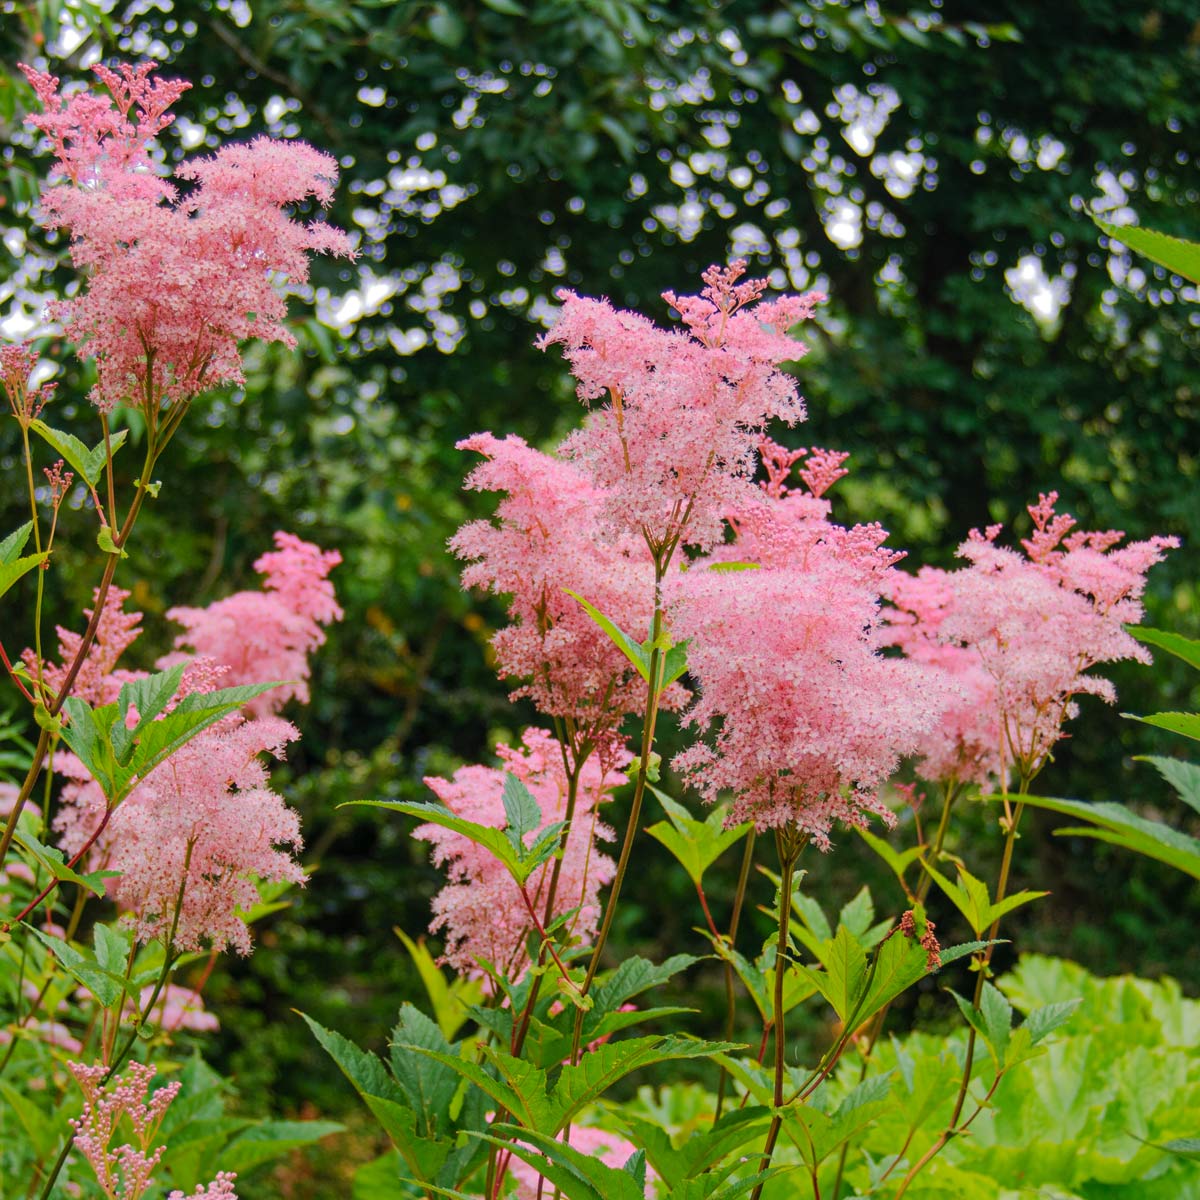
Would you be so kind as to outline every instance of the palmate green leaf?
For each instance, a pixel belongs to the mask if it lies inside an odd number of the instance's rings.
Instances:
[[[1200,640],[1190,639],[1173,632],[1147,627],[1139,627],[1127,626],[1127,631],[1140,642],[1162,649],[1179,658],[1200,671]]]
[[[647,833],[666,846],[681,864],[694,884],[699,885],[706,870],[728,849],[746,836],[752,827],[750,822],[728,829],[724,828],[726,813],[723,809],[713,809],[703,821],[694,818],[688,809],[651,784],[647,787],[656,797],[669,818],[669,823],[661,822],[647,829]]]
[[[1200,765],[1193,764],[1180,759],[1159,756],[1145,755],[1135,757],[1135,761],[1146,762],[1152,765],[1159,773],[1175,790],[1181,800],[1195,811],[1200,813]]]
[[[1196,740],[1200,740],[1200,714],[1187,712],[1165,712],[1144,716],[1129,714],[1121,714],[1125,717]]]
[[[48,559],[48,553],[44,553],[15,558],[10,561],[0,562],[0,596],[4,595],[20,578],[33,569],[40,566]]]
[[[38,418],[31,422],[30,427],[44,439],[71,467],[81,479],[94,488],[99,481],[107,459],[106,447],[103,441],[90,449],[72,434],[51,428]],[[109,445],[113,454],[123,445],[129,433],[123,429],[110,436]]]
[[[1140,254],[1165,267],[1170,271],[1195,283],[1200,283],[1200,244],[1182,239],[1151,229],[1138,226],[1114,225],[1092,215],[1093,222],[1110,237]]]
[[[1108,802],[1087,803],[1075,800],[1025,795],[1024,802],[1038,808],[1089,821],[1090,827],[1073,826],[1055,830],[1056,835],[1090,837],[1123,847],[1165,863],[1200,880],[1200,840],[1160,823],[1140,817],[1121,805]]]

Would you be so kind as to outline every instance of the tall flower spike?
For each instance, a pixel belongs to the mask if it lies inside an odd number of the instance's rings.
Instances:
[[[811,315],[820,293],[761,302],[764,280],[738,282],[746,266],[740,260],[728,268],[712,267],[704,274],[705,287],[699,296],[664,295],[682,316],[686,330],[663,330],[638,314],[614,310],[607,300],[586,299],[564,290],[562,315],[538,345],[561,344],[578,383],[578,395],[587,404],[606,396],[604,407],[594,407],[588,424],[565,440],[562,453],[583,463],[605,492],[605,515],[613,529],[642,536],[660,553],[680,543],[709,548],[721,538],[724,511],[747,503],[756,462],[755,450],[766,422],[777,417],[790,424],[804,418],[804,407],[791,377],[779,365],[800,358],[807,350],[786,331]]]
[[[1023,544],[1025,553],[997,545],[1000,525],[973,531],[958,552],[970,565],[948,576],[954,593],[953,607],[940,623],[939,639],[974,650],[995,685],[1004,759],[1029,780],[1046,764],[1062,734],[1062,724],[1076,713],[1075,697],[1090,693],[1110,703],[1116,699],[1111,681],[1088,673],[1099,664],[1127,659],[1148,663],[1151,654],[1124,629],[1141,621],[1147,573],[1179,539],[1161,536],[1120,546],[1124,533],[1076,531],[1073,517],[1055,512],[1057,493],[1051,492],[1029,508],[1035,531]]]
[[[434,864],[446,867],[449,881],[434,899],[432,932],[445,932],[445,961],[460,972],[478,974],[482,958],[514,979],[526,970],[525,939],[531,924],[518,887],[501,863],[476,843],[437,824],[418,827],[413,836],[432,843]],[[526,785],[540,806],[543,828],[566,817],[567,781],[560,748],[553,737],[543,730],[527,729],[520,747],[497,747],[503,767],[468,766],[459,769],[451,780],[428,777],[425,782],[445,805],[464,818],[496,828],[505,826],[505,812],[502,797],[506,772],[510,772]],[[614,861],[598,851],[593,842],[612,840],[613,831],[597,819],[597,808],[625,778],[619,769],[629,761],[626,753],[615,769],[604,770],[593,756],[582,769],[574,819],[568,832],[551,919],[578,908],[573,921],[573,935],[585,943],[595,935],[600,913],[598,893],[614,877]],[[525,885],[536,909],[545,908],[553,863],[536,872]]]
[[[324,626],[344,616],[327,575],[342,560],[339,551],[326,551],[287,532],[275,533],[276,550],[262,555],[253,565],[264,578],[263,591],[241,591],[204,608],[174,607],[166,615],[186,630],[175,639],[177,651],[159,660],[160,670],[197,654],[223,666],[228,672],[222,686],[278,682],[283,684],[255,698],[246,707],[257,716],[277,712],[291,699],[308,700],[309,657],[325,640]]]
[[[468,475],[466,488],[501,493],[496,522],[481,520],[464,524],[449,545],[466,563],[462,583],[511,597],[508,611],[513,623],[496,633],[492,642],[501,676],[521,682],[512,697],[529,697],[543,714],[571,720],[590,743],[600,749],[619,740],[618,728],[626,714],[641,711],[646,687],[630,669],[630,663],[567,590],[573,591],[606,614],[621,628],[643,638],[650,627],[654,593],[654,563],[642,537],[633,535],[606,536],[599,518],[606,496],[577,465],[542,453],[513,435],[500,440],[485,432],[459,443],[459,448],[476,451],[485,457]],[[667,705],[678,704],[682,688],[667,696]]]
[[[336,160],[302,143],[258,138],[247,144],[225,146],[209,158],[194,159],[177,168],[176,178],[195,184],[184,197],[161,175],[149,143],[173,119],[168,110],[188,84],[157,79],[148,64],[94,69],[108,94],[86,91],[64,96],[55,77],[23,67],[45,110],[28,121],[47,135],[58,160],[60,181],[42,190],[43,223],[70,231],[73,262],[88,278],[80,296],[51,306],[51,314],[98,368],[93,400],[103,412],[122,402],[142,407],[153,425],[159,405],[183,402],[220,383],[242,383],[239,342],[252,338],[296,344],[285,324],[286,304],[279,287],[300,288],[307,282],[309,253],[351,254],[347,236],[321,222],[305,225],[287,216],[284,207],[311,199],[327,205],[338,173]]]

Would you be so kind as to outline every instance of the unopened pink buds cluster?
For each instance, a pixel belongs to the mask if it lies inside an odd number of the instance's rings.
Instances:
[[[38,356],[29,345],[0,345],[0,384],[8,400],[11,412],[23,429],[27,429],[54,395],[55,384],[45,384],[36,388],[30,388],[30,378],[37,364]]]

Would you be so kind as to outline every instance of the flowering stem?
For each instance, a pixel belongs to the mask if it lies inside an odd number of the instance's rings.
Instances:
[[[782,1123],[781,1109],[785,1103],[784,1088],[786,1073],[786,1040],[784,998],[784,987],[789,944],[788,936],[791,908],[792,885],[795,866],[809,837],[790,831],[776,831],[776,844],[781,866],[781,878],[779,896],[779,929],[776,951],[773,1005],[774,1043],[774,1083],[773,1106],[776,1111],[772,1118],[758,1171],[761,1175],[769,1168]],[[759,1200],[765,1181],[760,1179],[751,1195],[751,1200]]]
[[[89,653],[100,623],[106,598],[123,548],[133,528],[161,447],[154,437],[149,436],[142,470],[129,510],[120,530],[112,537],[117,551],[109,554],[95,599],[92,614],[74,659],[57,694],[48,705],[48,716],[53,719],[60,712]],[[25,802],[31,794],[48,752],[51,738],[49,730],[42,728],[30,766],[0,840],[0,865],[2,865],[13,840],[19,815]]]
[[[746,839],[727,939],[730,947],[734,949],[754,853],[755,831],[752,826]],[[732,963],[725,961],[725,984],[727,1008],[725,1031],[725,1041],[732,1041],[735,1022],[735,974]],[[719,1079],[714,1124],[721,1117],[728,1081],[728,1072],[722,1067]]]
[[[612,887],[580,991],[581,996],[586,996],[594,980],[611,928],[634,842],[639,828],[641,811],[654,743],[655,727],[661,693],[661,676],[663,672],[663,654],[659,644],[663,628],[663,613],[659,591],[669,558],[669,553],[655,554],[655,604],[651,632],[652,649],[648,672],[646,714],[643,724],[639,762],[631,809]],[[570,1062],[576,1063],[579,1057],[584,1012],[581,1008],[576,1011]]]

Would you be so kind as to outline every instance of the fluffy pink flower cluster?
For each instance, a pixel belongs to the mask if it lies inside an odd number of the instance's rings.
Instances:
[[[182,1085],[175,1081],[149,1092],[157,1068],[135,1061],[105,1087],[102,1083],[109,1071],[103,1063],[88,1065],[72,1062],[68,1065],[84,1095],[82,1115],[70,1122],[75,1130],[74,1143],[90,1164],[105,1196],[112,1200],[139,1200],[153,1183],[152,1174],[163,1154],[164,1146],[152,1148],[167,1110],[178,1094]],[[235,1175],[223,1171],[209,1187],[195,1191],[196,1196],[237,1198],[232,1186]],[[114,1147],[112,1143],[123,1118],[130,1123],[137,1146],[127,1142]],[[169,1200],[182,1200],[183,1192],[174,1190]]]
[[[735,794],[731,821],[753,820],[760,830],[794,823],[825,849],[834,821],[861,825],[869,812],[891,820],[877,790],[933,724],[940,702],[924,667],[881,655],[880,595],[892,576],[898,555],[882,547],[886,534],[877,524],[846,529],[829,521],[829,503],[813,490],[790,490],[785,475],[799,458],[769,444],[764,449],[770,475],[760,494],[730,517],[737,537],[681,575],[667,591],[673,635],[689,639],[689,670],[701,688],[686,720],[712,738],[698,741],[676,758],[675,765],[710,803],[726,788]],[[841,472],[842,456],[814,450],[808,461],[811,480],[822,492]],[[730,564],[753,563],[756,569],[727,570]]]
[[[282,759],[285,746],[299,736],[293,725],[273,716],[248,718],[236,712],[195,738],[147,776],[114,811],[93,853],[92,863],[122,873],[109,883],[113,900],[133,915],[139,940],[167,939],[183,894],[173,945],[181,951],[232,947],[244,955],[251,951],[250,932],[240,914],[260,900],[256,880],[303,883],[306,875],[291,854],[302,846],[298,814],[270,789],[264,753]],[[69,778],[55,822],[62,848],[70,855],[82,848],[105,815],[104,795],[72,755],[56,756],[55,769]]]
[[[512,697],[529,697],[546,715],[572,719],[595,744],[611,742],[625,713],[638,711],[645,702],[645,686],[631,670],[628,661],[567,590],[583,597],[623,628],[643,638],[649,630],[654,602],[654,566],[649,550],[640,535],[605,536],[600,525],[604,493],[575,465],[532,448],[515,435],[500,440],[485,432],[459,443],[459,448],[476,451],[486,458],[469,473],[466,488],[503,493],[495,523],[482,519],[463,526],[450,543],[455,553],[470,564],[463,571],[463,585],[509,595],[511,624],[492,639],[501,676],[524,681]]]
[[[342,560],[339,552],[323,550],[282,530],[273,536],[277,550],[262,555],[253,566],[264,578],[263,590],[239,592],[203,608],[174,607],[166,615],[186,630],[175,639],[176,647],[189,653],[168,655],[157,663],[162,669],[197,654],[229,669],[222,687],[280,681],[284,683],[250,702],[247,710],[259,716],[278,711],[292,698],[308,702],[309,655],[325,641],[324,626],[343,617],[327,575]]]
[[[573,1126],[570,1131],[570,1144],[572,1148],[599,1160],[607,1166],[620,1170],[636,1152],[638,1147],[620,1135],[589,1126]],[[541,1175],[533,1166],[513,1155],[508,1169],[515,1182],[515,1197],[519,1200],[538,1200]],[[654,1196],[654,1185],[658,1177],[652,1169],[647,1168],[645,1194],[648,1198]],[[542,1185],[544,1193],[552,1190]],[[560,1134],[558,1140],[562,1142],[564,1134]]]
[[[431,932],[444,932],[446,962],[463,973],[479,973],[478,959],[487,960],[511,978],[524,972],[525,940],[531,924],[517,885],[497,858],[471,840],[438,825],[420,826],[413,835],[432,844],[434,863],[447,868],[449,881],[434,899]],[[458,769],[451,780],[433,777],[425,781],[443,803],[466,820],[501,829],[506,823],[502,796],[506,772],[524,782],[542,810],[542,827],[565,819],[568,791],[561,747],[548,732],[528,728],[519,747],[497,746],[501,768],[471,765]],[[571,924],[574,936],[585,943],[595,936],[600,910],[597,894],[613,877],[615,865],[594,843],[613,839],[612,829],[598,820],[598,808],[625,779],[618,765],[606,769],[592,756],[581,771],[574,817],[567,836],[551,919],[577,908]],[[534,874],[525,886],[538,915],[545,909],[553,861]]]
[[[955,600],[937,629],[937,639],[973,649],[994,683],[1003,740],[1001,754],[1029,779],[1045,764],[1061,735],[1062,723],[1075,712],[1074,697],[1087,693],[1113,703],[1116,693],[1109,680],[1086,673],[1095,665],[1126,659],[1149,663],[1150,653],[1124,630],[1126,625],[1140,623],[1147,573],[1179,539],[1161,536],[1120,546],[1124,533],[1074,531],[1074,518],[1054,512],[1058,493],[1050,492],[1029,508],[1035,531],[1022,543],[1025,553],[996,544],[1001,526],[973,532],[958,552],[971,565],[948,576]]]
[[[757,441],[766,423],[774,417],[790,423],[803,419],[804,409],[791,376],[778,366],[801,357],[807,348],[787,335],[790,328],[811,316],[820,293],[761,301],[765,280],[739,281],[746,266],[740,259],[729,268],[711,267],[704,274],[705,289],[697,296],[663,295],[682,315],[685,330],[663,330],[638,313],[614,310],[608,302],[561,292],[563,314],[538,345],[562,344],[578,383],[578,395],[586,404],[606,396],[607,403],[593,410],[587,424],[563,442],[562,453],[583,463],[603,490],[603,515],[614,530],[643,535],[652,546],[669,550],[677,541],[707,549],[722,538],[724,513],[749,501]]]
[[[184,196],[162,176],[151,153],[151,140],[174,120],[168,111],[189,84],[152,77],[153,62],[134,67],[93,68],[108,94],[85,90],[63,95],[56,77],[23,67],[45,111],[27,119],[50,138],[61,180],[42,192],[43,219],[47,227],[69,230],[74,263],[88,278],[87,288],[75,299],[52,306],[51,312],[98,367],[93,399],[102,412],[123,401],[156,411],[160,403],[182,401],[210,387],[242,379],[238,342],[250,338],[296,344],[285,325],[286,303],[277,285],[299,288],[307,282],[309,253],[349,254],[348,237],[321,221],[305,225],[288,218],[283,207],[312,199],[328,205],[338,173],[336,160],[300,142],[265,139],[222,147],[213,157],[194,159],[176,169],[175,177],[195,184]]]
[[[893,576],[886,596],[892,604],[883,611],[889,626],[884,641],[901,649],[906,657],[938,673],[945,682],[942,692],[944,704],[939,721],[919,742],[917,770],[924,779],[950,785],[974,783],[983,786],[1004,776],[1001,719],[995,679],[985,668],[976,646],[948,643],[942,630],[947,617],[956,607],[955,576],[936,568],[922,567],[914,577],[897,572]]]
[[[295,727],[272,714],[289,696],[307,697],[308,653],[324,639],[320,625],[341,615],[326,575],[340,557],[286,534],[276,534],[277,551],[263,556],[255,566],[267,576],[266,593],[240,593],[205,610],[181,610],[189,630],[180,640],[207,654],[187,667],[179,695],[283,675],[299,682],[263,697],[200,734],[141,781],[110,816],[90,855],[90,865],[122,872],[109,886],[115,901],[130,913],[142,940],[168,936],[185,877],[175,945],[183,950],[232,947],[245,955],[251,949],[249,932],[239,912],[258,903],[256,880],[304,882],[304,873],[292,854],[302,846],[298,814],[270,789],[264,754],[282,758],[286,745],[298,737]],[[94,641],[72,692],[95,706],[113,702],[122,684],[145,673],[119,670],[118,659],[139,635],[141,614],[124,612],[127,592],[110,588]],[[65,751],[55,756],[55,770],[67,779],[54,823],[61,847],[71,856],[81,851],[105,818],[106,800],[79,760]],[[59,629],[62,661],[71,661],[79,644],[78,635]],[[65,674],[64,668],[48,662],[42,669],[51,685]]]

